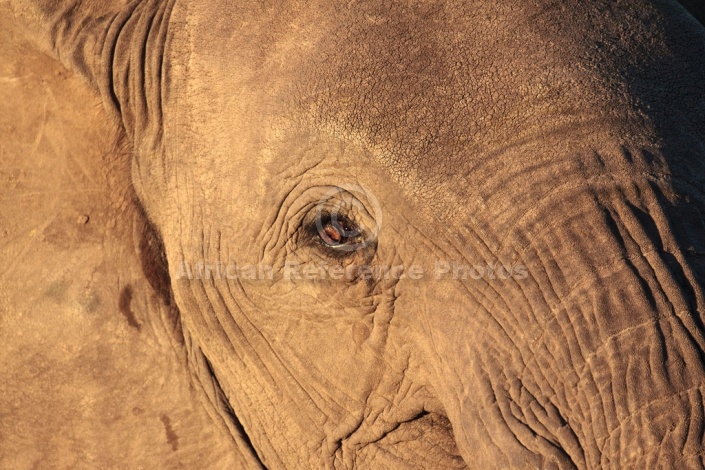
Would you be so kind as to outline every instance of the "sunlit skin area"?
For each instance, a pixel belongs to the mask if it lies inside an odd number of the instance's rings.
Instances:
[[[178,0],[0,0],[0,468],[399,469],[705,469],[705,9],[701,2],[666,0],[467,1]]]

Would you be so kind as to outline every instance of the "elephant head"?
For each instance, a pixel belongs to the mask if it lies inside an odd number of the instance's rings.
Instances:
[[[44,7],[54,49],[92,81],[121,121],[133,153],[132,175],[135,190],[163,243],[170,288],[178,308],[194,380],[217,423],[233,436],[234,448],[250,465],[277,468],[419,467],[432,468],[578,467],[667,465],[702,468],[705,329],[703,325],[705,126],[705,30],[674,2],[417,2],[191,2],[145,0],[125,6]],[[78,15],[91,21],[66,21]]]

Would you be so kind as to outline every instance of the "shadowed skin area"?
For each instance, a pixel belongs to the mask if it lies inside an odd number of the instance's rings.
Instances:
[[[205,397],[214,421],[232,436],[233,451],[254,468],[642,468],[651,467],[702,468],[705,330],[703,326],[705,99],[705,29],[678,4],[671,2],[411,2],[216,2],[193,4],[145,1],[128,7],[83,7],[88,18],[82,37],[63,22],[68,10],[44,8],[38,18],[55,25],[49,37],[61,58],[86,75],[113,111],[133,149],[132,180],[138,198],[163,242],[172,294],[178,308],[194,385]],[[309,280],[186,279],[179,266],[200,262],[272,265],[277,274],[293,263],[313,267],[321,265],[421,266],[430,274],[439,261],[524,266],[525,276],[468,278]],[[380,225],[370,244],[342,255],[313,240],[307,224],[318,206],[335,207],[352,207],[344,215],[367,234]],[[189,439],[161,418],[174,449]],[[134,321],[127,300],[122,313]]]

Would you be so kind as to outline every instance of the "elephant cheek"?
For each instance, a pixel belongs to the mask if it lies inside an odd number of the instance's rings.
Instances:
[[[571,446],[580,452],[579,442],[550,401],[533,396],[523,382],[522,372],[526,370],[516,346],[515,329],[502,329],[496,319],[477,299],[469,296],[467,287],[457,282],[429,283],[417,289],[425,300],[424,309],[426,321],[414,322],[420,330],[408,336],[421,339],[419,349],[424,370],[435,372],[422,378],[435,393],[452,426],[455,439],[460,454],[470,468],[541,468],[551,464],[560,468],[573,468],[574,458],[561,445]],[[413,299],[407,304],[402,296],[397,302],[397,310],[418,308]],[[467,281],[475,283],[486,282],[468,277]]]
[[[416,337],[423,338],[423,360],[434,375],[428,378],[452,424],[458,447],[466,462],[480,462],[486,466],[519,466],[597,467],[613,464],[638,468],[661,460],[672,463],[675,455],[686,466],[697,460],[702,448],[702,391],[705,380],[702,318],[697,302],[704,297],[694,269],[678,248],[679,241],[662,194],[656,189],[641,189],[641,208],[612,194],[600,194],[579,205],[581,212],[552,225],[532,240],[531,250],[524,254],[528,275],[524,280],[480,279],[424,286],[420,291],[425,302]],[[414,310],[411,303],[397,307]]]

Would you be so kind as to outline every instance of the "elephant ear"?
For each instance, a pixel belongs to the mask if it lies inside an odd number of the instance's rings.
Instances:
[[[129,463],[139,468],[263,468],[236,419],[222,420],[229,412],[214,381],[189,381],[196,367],[207,370],[197,376],[210,379],[207,362],[198,350],[187,356],[173,299],[159,235],[134,197],[130,173],[132,152],[122,153],[124,139],[153,117],[143,110],[159,101],[145,72],[161,66],[164,30],[170,2],[140,1],[140,5],[106,1],[64,1],[0,2],[0,254],[5,261],[0,269],[0,411],[0,468],[61,467],[74,460],[95,468],[115,468]],[[106,109],[119,118],[123,126],[111,121]],[[98,91],[107,107],[101,106]]]
[[[164,93],[164,77],[168,75],[165,50],[169,36],[167,30],[174,0],[108,1],[54,0],[38,0],[13,6],[16,15],[22,17],[31,24],[40,47],[50,50],[67,68],[83,76],[93,88],[99,91],[107,108],[122,124],[135,149],[144,148],[144,140],[150,136],[156,139],[160,136],[162,100]],[[156,141],[150,142],[152,147],[156,146]]]
[[[701,24],[701,25],[705,26],[705,0],[679,0],[680,4],[694,16]]]
[[[129,190],[127,156],[117,151],[121,132],[103,109],[97,95],[83,80],[36,46],[37,34],[16,19],[5,4],[0,4],[0,207],[0,389],[0,468],[66,468],[75,464],[89,468],[258,468],[249,459],[233,451],[232,438],[215,430],[208,410],[202,406],[188,378],[190,372],[177,351],[185,349],[162,326],[171,316],[160,287],[141,270],[145,262],[154,268],[158,240],[154,240]]]

